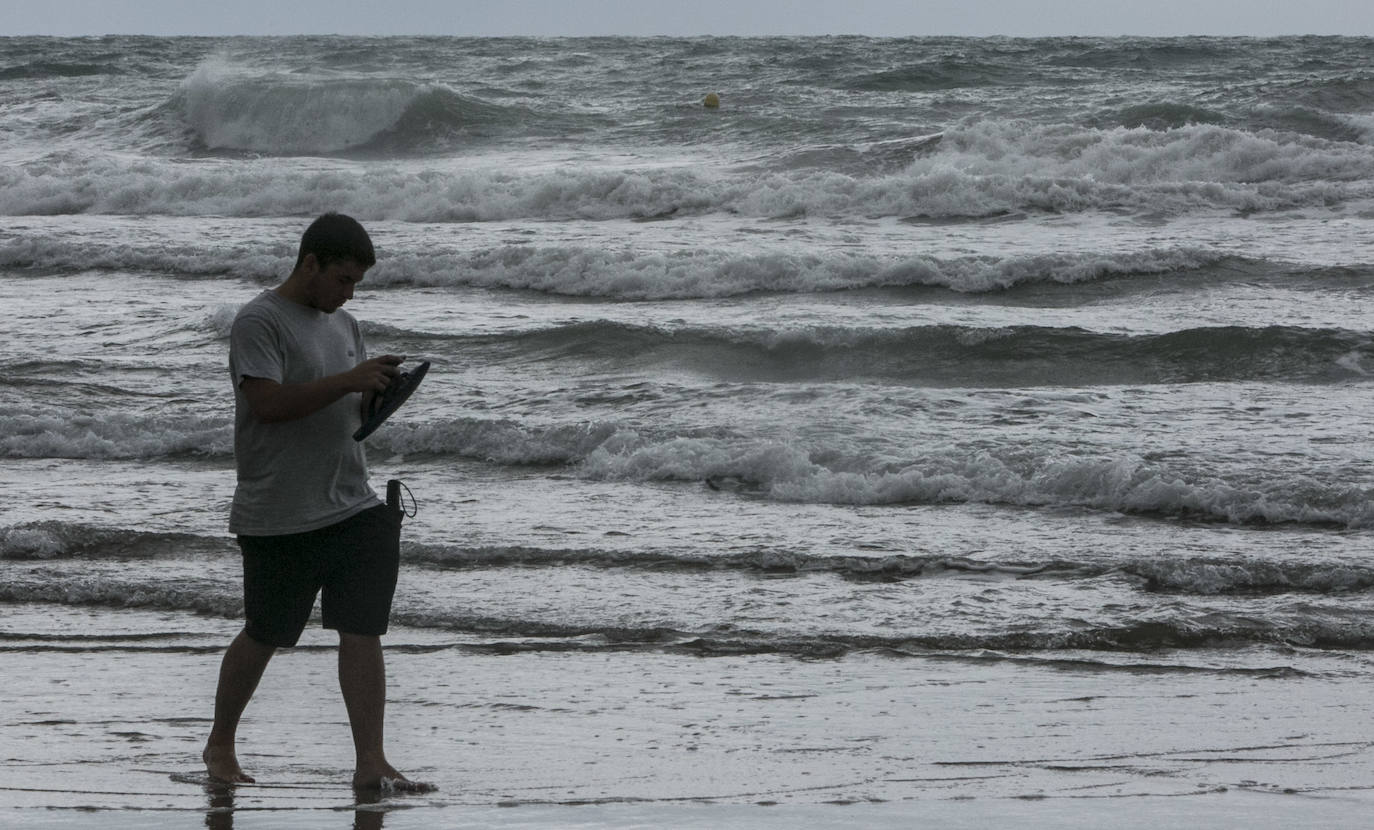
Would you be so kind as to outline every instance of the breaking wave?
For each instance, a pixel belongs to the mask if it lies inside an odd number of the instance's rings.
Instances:
[[[1365,333],[1334,329],[1309,329],[1289,326],[1196,328],[1160,334],[1136,335],[1095,332],[1084,329],[1023,326],[997,328],[939,325],[898,329],[812,328],[784,329],[672,329],[608,322],[573,323],[514,335],[463,338],[458,340],[489,352],[489,360],[510,354],[521,360],[570,360],[626,366],[684,369],[736,381],[880,381],[921,385],[980,386],[1103,385],[1261,380],[1321,383],[1365,378],[1361,363],[1374,360],[1374,341]]]
[[[373,438],[374,451],[468,458],[504,466],[560,465],[587,479],[678,482],[737,491],[746,496],[786,502],[864,505],[979,503],[1052,508],[1068,507],[1180,519],[1241,524],[1298,524],[1358,528],[1374,526],[1374,502],[1368,489],[1317,473],[1272,473],[1260,480],[1231,480],[1225,473],[1182,469],[1127,453],[1111,456],[1065,456],[1052,447],[1028,454],[1020,445],[989,449],[939,448],[900,461],[855,456],[842,446],[804,446],[721,433],[708,435],[650,431],[609,421],[535,427],[508,419],[459,418],[429,423],[400,423]],[[82,417],[65,424],[59,416],[18,415],[0,420],[7,436],[0,448],[2,456],[116,459],[156,458],[185,452],[225,458],[232,453],[232,428],[227,420],[168,417],[153,425],[134,418],[111,418],[98,428]],[[36,537],[28,543],[39,556],[47,543]]]
[[[1020,447],[997,450],[940,449],[898,464],[888,460],[857,460],[836,447],[813,447],[727,436],[657,435],[606,422],[552,427],[532,427],[505,420],[464,419],[439,424],[399,425],[378,442],[394,452],[451,454],[501,464],[565,464],[578,474],[592,479],[689,482],[731,489],[770,500],[853,505],[983,503],[1038,507],[1075,507],[1155,516],[1236,523],[1290,523],[1358,527],[1374,525],[1374,502],[1364,488],[1299,474],[1276,475],[1260,482],[1231,482],[1221,475],[1172,469],[1169,465],[1127,454],[1115,457],[1066,457],[1051,449],[1019,457]]]
[[[1264,131],[1253,133],[1210,124],[1160,130],[1142,127],[1102,129],[990,120],[947,130],[935,151],[921,153],[899,170],[871,175],[847,174],[825,169],[737,172],[703,168],[611,169],[566,168],[528,172],[477,167],[459,172],[388,167],[306,167],[271,158],[246,167],[105,156],[57,155],[0,169],[0,211],[10,215],[80,213],[261,216],[310,215],[334,208],[362,219],[424,222],[650,218],[726,212],[751,217],[834,216],[964,218],[1030,211],[1065,213],[1106,209],[1177,215],[1193,211],[1263,211],[1363,203],[1374,198],[1374,157],[1365,145]],[[389,115],[340,135],[340,144],[367,140]],[[313,143],[314,139],[289,137],[265,141],[281,145]],[[252,143],[257,140],[208,137],[209,142]]]
[[[849,251],[806,253],[789,250],[640,251],[576,245],[538,246],[530,245],[449,252],[438,246],[422,252],[402,250],[380,261],[367,277],[370,287],[402,285],[530,290],[556,295],[626,300],[715,298],[762,292],[809,293],[868,288],[926,286],[968,293],[991,292],[1044,283],[1069,284],[1136,275],[1192,272],[1233,263],[1243,272],[1249,263],[1224,253],[1181,247],[1093,253],[1040,254],[1008,258],[972,257],[944,260],[929,256],[887,257]],[[290,256],[257,246],[174,248],[160,242],[87,240],[32,234],[0,243],[0,267],[56,271],[106,270],[161,273],[183,278],[216,277],[228,272],[263,280],[278,278],[291,268]]]
[[[117,558],[149,558],[168,555],[180,556],[196,550],[220,550],[225,542],[220,539],[211,539],[188,533],[161,533],[50,521],[45,521],[0,528],[0,559],[52,559],[82,557]]]
[[[187,454],[211,457],[231,455],[233,448],[232,425],[228,419],[188,415],[168,415],[144,417],[128,413],[75,414],[55,411],[0,416],[0,457],[21,458],[75,458],[110,459],[155,458]]]
[[[207,149],[247,151],[271,155],[334,154],[361,148],[395,151],[436,151],[460,137],[484,138],[538,119],[522,108],[496,105],[457,93],[441,85],[400,78],[302,78],[248,73],[218,59],[205,62],[183,82],[180,98],[186,121]]]

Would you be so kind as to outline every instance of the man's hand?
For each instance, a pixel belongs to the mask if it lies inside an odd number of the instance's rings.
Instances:
[[[406,358],[402,356],[388,354],[362,362],[353,369],[343,374],[342,381],[347,392],[379,393],[385,390],[401,372],[398,367]]]
[[[240,386],[254,414],[265,423],[276,423],[294,420],[313,414],[350,393],[363,393],[364,414],[374,395],[384,390],[400,373],[398,366],[406,358],[396,355],[385,355],[362,362],[349,371],[302,384],[282,385],[270,380],[252,377],[244,377]]]

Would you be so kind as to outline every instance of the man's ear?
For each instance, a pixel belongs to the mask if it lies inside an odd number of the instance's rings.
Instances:
[[[304,272],[311,276],[313,276],[321,270],[319,264],[317,257],[314,253],[307,253],[303,259],[301,265]]]

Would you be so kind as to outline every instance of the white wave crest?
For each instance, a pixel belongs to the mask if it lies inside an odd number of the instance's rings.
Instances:
[[[778,501],[842,504],[932,504],[969,502],[1044,507],[1073,507],[1243,523],[1316,523],[1361,528],[1374,526],[1374,503],[1360,487],[1329,483],[1319,474],[1276,471],[1240,476],[1224,471],[1180,470],[1133,455],[1066,457],[1051,448],[1041,452],[1020,447],[975,451],[952,446],[932,450],[908,461],[857,456],[830,448],[728,435],[698,436],[651,432],[610,421],[533,426],[507,419],[466,418],[436,423],[400,424],[376,438],[378,450],[469,457],[501,465],[558,464],[588,479],[701,482],[724,489],[744,489]],[[61,417],[57,415],[19,415],[0,418],[0,457],[148,458],[188,452],[227,457],[232,451],[232,429],[226,420],[187,416],[141,419],[126,415]],[[52,540],[20,534],[2,544],[38,556],[54,550]]]
[[[239,275],[264,279],[289,273],[293,258],[269,245],[235,246],[169,244],[163,240],[122,240],[110,237],[94,240],[34,232],[0,243],[0,267],[33,268],[47,270],[82,271],[90,269],[163,273],[186,277],[206,277],[223,275],[231,271]]]
[[[50,559],[62,556],[67,550],[64,540],[55,533],[45,528],[20,526],[0,529],[0,559]]]
[[[1002,258],[982,257],[942,260],[930,256],[882,257],[843,251],[824,254],[800,254],[784,249],[749,252],[643,252],[577,247],[509,247],[460,255],[402,254],[380,263],[371,278],[375,284],[457,285],[542,291],[553,294],[624,299],[671,299],[723,297],[763,291],[795,293],[823,292],[859,288],[918,286],[942,287],[961,292],[990,292],[1040,282],[1079,283],[1116,275],[1151,274],[1194,269],[1220,263],[1226,256],[1200,249],[1176,247],[1112,253],[1071,253]]]
[[[1374,198],[1374,160],[1367,146],[1292,135],[1195,125],[1164,131],[1119,128],[1108,130],[989,121],[949,130],[937,153],[920,156],[899,172],[866,176],[827,171],[724,172],[714,168],[623,169],[569,168],[516,172],[507,168],[435,169],[374,165],[310,164],[266,158],[247,164],[64,155],[0,169],[0,212],[13,215],[67,213],[264,216],[300,216],[336,209],[363,219],[432,222],[531,219],[609,219],[724,212],[757,217],[828,215],[966,217],[1030,210],[1069,213],[1087,210],[1124,209],[1177,214],[1197,210],[1260,211],[1361,202]]]
[[[931,286],[972,293],[996,291],[1043,282],[1076,283],[1132,274],[1157,274],[1201,268],[1221,263],[1228,255],[1193,247],[1166,247],[1129,251],[1047,254],[1012,257],[971,257],[943,260],[928,256],[892,257],[845,251],[803,255],[788,249],[690,251],[614,250],[591,246],[508,246],[460,252],[446,251],[438,245],[422,253],[401,251],[382,258],[368,276],[370,286],[404,285],[469,287],[531,290],[560,295],[635,300],[727,297],[756,292],[806,293],[880,287]],[[111,244],[62,237],[33,235],[0,244],[0,267],[83,270],[88,268],[165,273],[190,278],[221,275],[230,262],[240,275],[263,280],[288,272],[291,262],[287,257],[264,252],[226,251],[220,248],[171,248],[158,242]]]
[[[737,437],[703,437],[656,435],[607,423],[536,429],[505,421],[466,420],[446,425],[395,429],[384,440],[389,449],[402,452],[452,453],[505,464],[554,463],[570,465],[578,474],[592,479],[703,482],[725,489],[748,489],[773,500],[837,504],[932,504],[973,502],[1041,507],[1074,507],[1245,523],[1310,523],[1374,527],[1374,503],[1361,488],[1326,483],[1311,475],[1273,473],[1257,483],[1236,483],[1224,473],[1181,471],[1131,455],[1116,457],[1064,457],[1050,451],[1041,454],[1018,448],[1001,451],[968,451],[954,447],[934,451],[894,469],[891,461],[851,457],[794,444]]]
[[[848,470],[817,463],[805,448],[783,444],[681,438],[620,449],[604,445],[588,455],[579,468],[588,477],[633,480],[737,481],[756,488],[771,499],[811,503],[852,504],[932,504],[974,502],[1031,506],[1068,506],[1136,513],[1188,516],[1239,523],[1316,523],[1363,527],[1374,525],[1374,504],[1357,488],[1332,486],[1301,475],[1281,476],[1257,486],[1240,486],[1218,476],[1181,473],[1136,457],[1067,459],[1050,456],[1011,460],[993,452],[967,452],[951,449],[922,458],[903,469],[889,470],[862,463]]]
[[[0,415],[0,457],[23,458],[81,458],[104,459],[152,458],[182,453],[194,453],[215,456],[232,454],[232,427],[226,419],[194,416],[161,416],[145,418],[126,413],[94,414],[50,414]]]
[[[417,425],[400,425],[377,437],[376,442],[394,452],[454,454],[504,464],[561,464],[575,462],[609,441],[616,445],[637,439],[637,435],[610,423],[585,423],[539,428],[508,420],[490,420],[465,418],[437,424]]]
[[[361,145],[395,123],[423,88],[411,81],[300,79],[277,76],[263,77],[244,73],[220,57],[204,61],[182,84],[187,121],[207,148],[277,153],[331,153]]]
[[[218,304],[205,316],[200,325],[203,329],[213,332],[217,340],[229,338],[234,320],[242,306],[238,304]]]
[[[1361,142],[1366,145],[1374,144],[1374,114],[1364,113],[1357,114],[1343,114],[1338,116],[1341,121],[1359,133]]]

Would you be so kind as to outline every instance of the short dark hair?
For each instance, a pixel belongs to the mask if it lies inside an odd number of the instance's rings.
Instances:
[[[351,260],[368,269],[375,264],[376,258],[371,239],[360,223],[348,216],[334,212],[328,212],[315,219],[302,236],[296,264],[298,269],[308,254],[314,254],[318,265],[323,269],[336,260]]]

